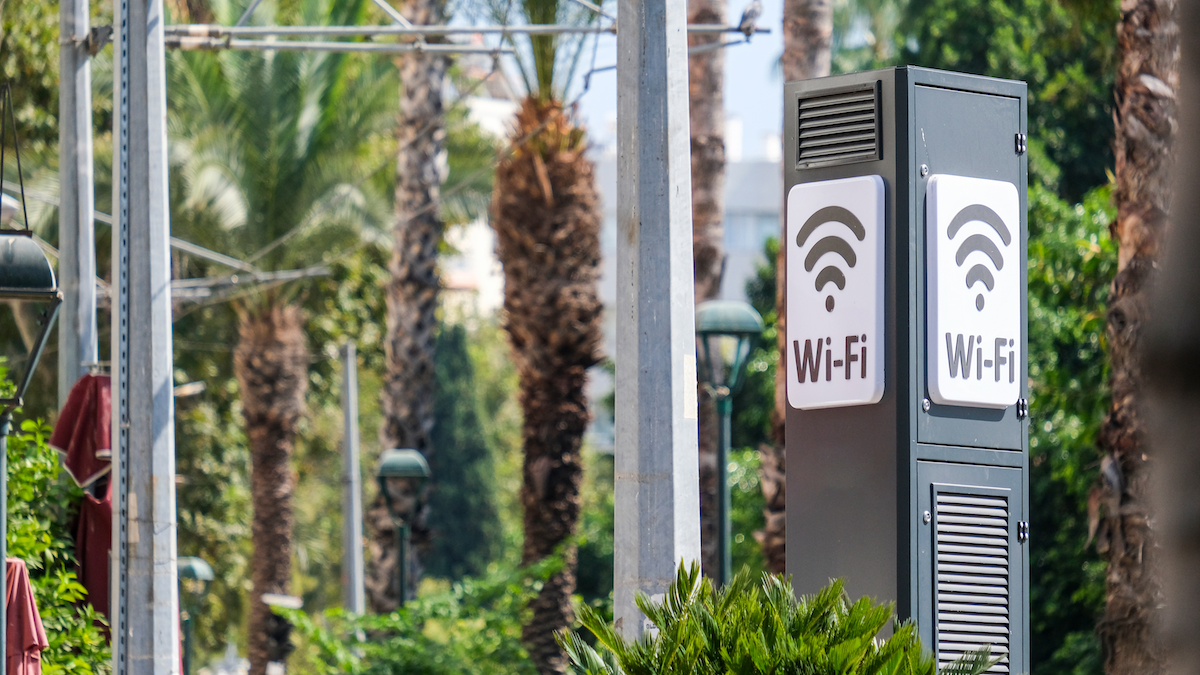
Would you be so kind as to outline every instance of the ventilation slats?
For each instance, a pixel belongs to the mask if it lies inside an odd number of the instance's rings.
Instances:
[[[993,656],[1002,660],[986,671],[990,673],[1007,673],[1010,632],[1009,609],[1009,514],[1007,498],[938,492],[936,496],[936,544],[935,563],[937,618],[937,647],[939,668],[967,654],[989,645]]]
[[[878,84],[869,88],[802,99],[799,104],[798,164],[802,167],[819,165],[823,166],[875,159],[879,157],[878,96]]]

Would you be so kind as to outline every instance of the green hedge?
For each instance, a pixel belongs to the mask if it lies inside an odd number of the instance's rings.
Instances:
[[[923,649],[913,621],[894,623],[892,635],[884,640],[877,635],[894,619],[891,604],[875,604],[867,597],[851,604],[839,579],[816,594],[797,599],[788,578],[766,574],[752,575],[746,567],[727,586],[715,591],[709,579],[701,576],[697,565],[681,568],[660,604],[640,593],[637,597],[638,607],[659,630],[632,641],[619,636],[614,628],[588,607],[580,607],[582,623],[595,636],[599,649],[594,649],[580,633],[565,633],[559,641],[569,655],[573,672],[579,675],[933,675],[938,671],[931,655]],[[993,664],[985,650],[970,655],[944,669],[942,673],[978,674]]]

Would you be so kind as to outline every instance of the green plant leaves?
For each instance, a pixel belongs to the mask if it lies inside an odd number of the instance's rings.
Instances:
[[[936,665],[931,655],[922,648],[914,622],[895,623],[891,637],[881,638],[878,633],[894,618],[891,604],[876,604],[867,597],[851,603],[842,580],[835,580],[814,595],[796,598],[788,578],[743,570],[725,587],[716,591],[694,563],[680,566],[675,581],[659,603],[640,593],[636,604],[658,630],[645,632],[635,640],[627,640],[588,606],[579,608],[582,625],[595,636],[598,648],[591,647],[578,633],[568,632],[558,638],[569,659],[572,674],[584,675],[936,675]],[[986,648],[948,666],[942,673],[957,675],[976,675],[994,664]]]

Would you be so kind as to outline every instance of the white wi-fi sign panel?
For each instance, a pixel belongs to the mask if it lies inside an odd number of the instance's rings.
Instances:
[[[877,403],[884,393],[884,182],[880,176],[864,176],[795,185],[788,193],[786,239],[786,345],[787,393],[790,405],[801,410]]]
[[[939,404],[1002,409],[1016,403],[1020,395],[1021,359],[1021,276],[1024,272],[1020,248],[1021,227],[1019,194],[1015,185],[1007,182],[948,175],[934,175],[927,184],[927,263],[928,275],[927,354],[930,399]]]

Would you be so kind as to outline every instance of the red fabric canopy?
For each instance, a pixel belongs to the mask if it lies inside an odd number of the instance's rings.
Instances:
[[[86,487],[109,471],[111,466],[111,377],[87,375],[80,379],[72,389],[48,443],[64,456],[63,465],[80,486]]]
[[[6,588],[7,634],[6,659],[8,675],[41,675],[40,652],[50,646],[37,608],[25,563],[21,559],[7,558]]]

